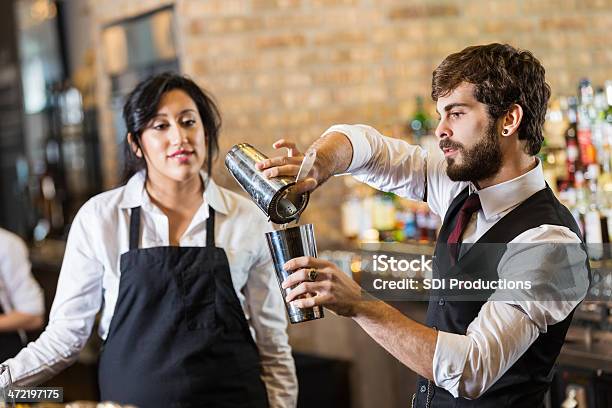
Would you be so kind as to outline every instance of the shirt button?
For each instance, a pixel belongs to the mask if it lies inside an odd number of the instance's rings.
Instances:
[[[427,389],[428,388],[424,385],[421,385],[420,390],[421,393],[425,393]]]
[[[445,300],[442,298],[440,298],[438,302],[439,305],[442,306],[445,304]]]

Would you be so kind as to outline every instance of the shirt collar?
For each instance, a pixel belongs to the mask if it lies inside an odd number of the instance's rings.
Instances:
[[[515,178],[483,189],[477,190],[473,183],[468,184],[470,193],[477,192],[481,202],[483,212],[486,219],[498,216],[504,212],[518,205],[537,192],[545,188],[546,184],[541,161],[536,157],[537,163],[536,167],[524,174]]]
[[[118,206],[123,209],[151,205],[150,197],[146,191],[145,186],[146,175],[145,170],[141,170],[132,176],[125,185],[122,199]],[[206,184],[206,188],[203,194],[203,198],[204,202],[211,206],[215,211],[227,215],[229,211],[228,207],[227,198],[220,187],[216,185],[213,179],[208,177],[205,171],[201,170],[199,175]]]

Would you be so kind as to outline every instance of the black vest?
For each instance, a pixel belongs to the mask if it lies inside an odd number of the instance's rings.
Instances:
[[[444,278],[472,274],[476,271],[487,271],[482,274],[491,277],[492,270],[496,276],[499,262],[504,252],[505,245],[485,245],[478,247],[478,243],[508,243],[525,231],[545,224],[563,226],[567,227],[580,237],[581,233],[572,215],[556,198],[548,186],[530,197],[506,215],[484,234],[473,247],[452,267],[448,256],[447,239],[455,225],[460,208],[468,197],[469,189],[464,189],[452,202],[447,212],[438,238],[433,265],[434,277]],[[481,408],[524,407],[542,407],[544,398],[552,380],[554,364],[559,354],[573,315],[573,310],[566,319],[549,327],[506,373],[479,398],[475,400],[454,397],[448,392],[422,377],[418,379],[416,393],[413,403],[413,407],[477,407]],[[477,316],[485,300],[461,301],[444,298],[443,294],[433,292],[430,297],[427,315],[427,325],[441,331],[465,335],[468,326]],[[488,250],[484,257],[482,250]]]

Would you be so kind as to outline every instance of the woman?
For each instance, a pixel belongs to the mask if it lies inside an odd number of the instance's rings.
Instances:
[[[267,225],[264,217],[253,203],[216,185],[210,177],[212,159],[217,151],[220,118],[213,101],[189,79],[171,74],[160,74],[139,84],[127,98],[123,113],[127,131],[126,145],[128,180],[125,186],[94,197],[81,208],[72,225],[49,324],[41,337],[8,362],[17,384],[37,383],[72,363],[89,335],[97,312],[103,304],[99,331],[104,343],[99,366],[101,399],[147,407],[254,407],[295,405],[297,389],[293,362],[287,340],[284,306],[271,266],[263,234]],[[201,170],[206,162],[207,172]]]

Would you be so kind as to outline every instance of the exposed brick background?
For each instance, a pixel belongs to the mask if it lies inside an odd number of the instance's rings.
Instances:
[[[237,142],[248,141],[268,154],[273,154],[270,143],[281,137],[292,137],[305,147],[332,123],[369,123],[388,132],[405,123],[412,113],[416,95],[429,95],[431,70],[448,54],[470,45],[500,41],[531,50],[543,62],[554,94],[574,93],[578,79],[588,75],[596,85],[612,77],[612,0],[515,1],[485,0],[459,2],[443,1],[338,0],[176,0],[175,4],[182,69],[215,95],[222,109],[224,125],[221,141],[222,154]],[[321,236],[333,240],[338,238],[338,195],[345,193],[342,180],[333,180],[315,195],[303,218],[316,223]],[[131,15],[135,15],[172,2],[157,0],[109,0],[91,4],[97,39],[101,25]],[[102,112],[106,174],[113,174],[115,147],[108,112]],[[100,68],[99,100],[108,107],[108,85]],[[235,188],[218,160],[216,176],[222,184]],[[110,177],[106,181],[110,186],[116,181]]]

